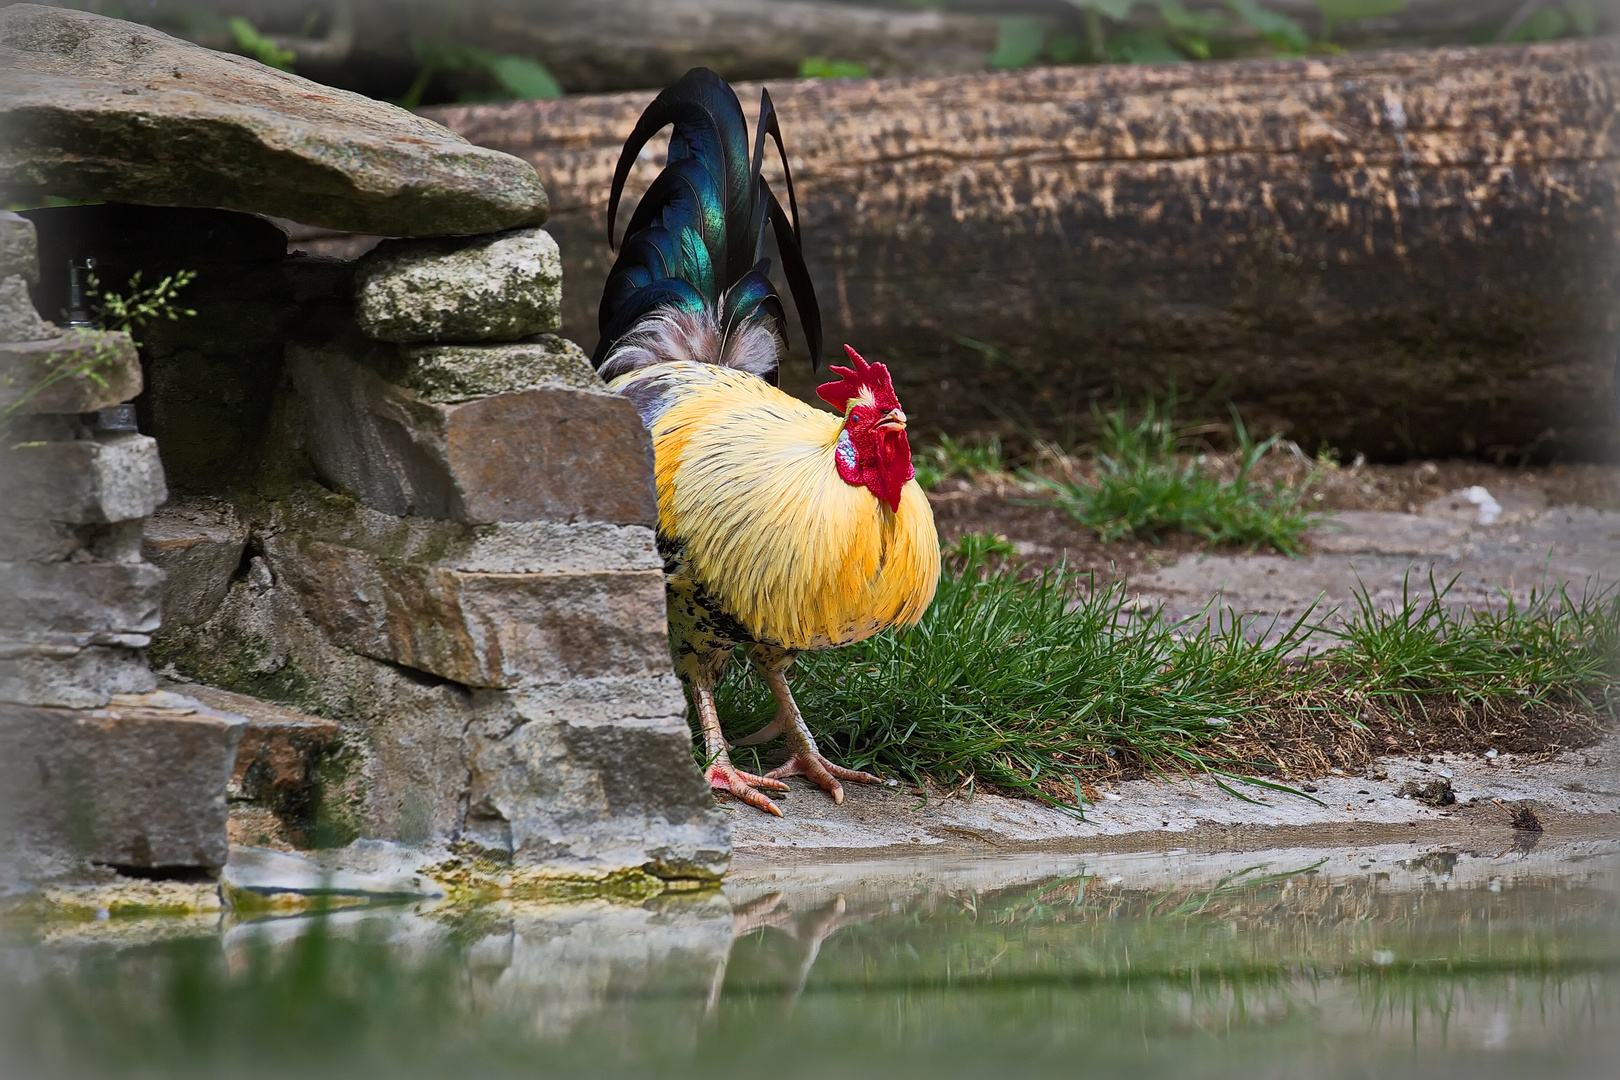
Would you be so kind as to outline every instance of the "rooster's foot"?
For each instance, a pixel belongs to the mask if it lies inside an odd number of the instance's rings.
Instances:
[[[766,774],[766,779],[779,781],[791,776],[805,776],[831,795],[835,804],[841,804],[844,797],[843,789],[840,780],[871,784],[886,784],[882,778],[872,774],[842,767],[829,761],[812,746],[798,748],[786,763]]]
[[[759,809],[780,817],[782,812],[773,801],[757,788],[785,791],[790,790],[789,785],[771,776],[759,776],[739,770],[727,762],[715,761],[706,771],[706,777],[712,789],[717,792],[726,792]]]

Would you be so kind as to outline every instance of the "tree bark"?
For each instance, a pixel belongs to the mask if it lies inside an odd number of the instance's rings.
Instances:
[[[1283,430],[1309,451],[1325,445],[1387,461],[1413,455],[1608,456],[1617,450],[1610,378],[1620,322],[1620,173],[1614,134],[1620,46],[1607,40],[1218,64],[1047,69],[945,78],[791,82],[771,85],[793,166],[809,261],[832,345],[844,341],[891,366],[908,413],[925,429],[1067,439],[1086,429],[1094,403],[1176,389],[1216,410],[1229,399],[1254,427]],[[564,252],[564,332],[591,348],[597,298],[612,257],[604,235],[606,194],[620,144],[651,95],[640,93],[433,110],[431,115],[472,139],[533,161],[552,198],[550,225]],[[633,195],[655,176],[663,156],[645,153],[632,178]],[[813,384],[806,364],[789,364],[783,385],[804,395]]]

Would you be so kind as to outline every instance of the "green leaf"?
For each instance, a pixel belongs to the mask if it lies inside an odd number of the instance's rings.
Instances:
[[[292,71],[295,55],[292,51],[279,48],[269,39],[264,36],[246,19],[239,17],[231,17],[227,24],[238,47],[247,55],[268,66],[288,72]]]
[[[1134,6],[1137,0],[1066,0],[1069,4],[1082,10],[1095,11],[1117,22],[1125,20]]]
[[[1037,20],[1022,16],[1011,16],[998,19],[998,37],[996,49],[985,61],[990,68],[1015,69],[1027,66],[1039,56],[1045,43],[1045,30]]]
[[[1124,31],[1117,34],[1108,41],[1107,51],[1113,58],[1130,63],[1170,63],[1183,61],[1185,57],[1165,35],[1150,32]]]
[[[514,98],[526,100],[537,99],[554,99],[562,96],[562,88],[546,67],[538,61],[528,57],[505,55],[491,57],[487,62],[487,68]]]
[[[1326,18],[1336,21],[1352,20],[1382,16],[1397,13],[1406,9],[1410,0],[1313,0],[1314,5]]]
[[[1049,36],[1046,45],[1047,56],[1054,62],[1061,64],[1075,63],[1085,59],[1088,51],[1085,40],[1082,36],[1075,34],[1056,33]]]
[[[855,61],[838,60],[812,56],[804,58],[801,62],[798,73],[800,77],[807,78],[835,79],[840,78],[864,78],[871,74],[866,64]]]
[[[1171,30],[1184,34],[1189,34],[1204,37],[1224,26],[1227,20],[1219,14],[1189,12],[1180,0],[1157,0],[1156,6],[1162,19]]]
[[[1310,38],[1300,26],[1289,17],[1262,7],[1257,0],[1227,0],[1228,7],[1271,44],[1281,50],[1299,53],[1303,52],[1310,46]]]

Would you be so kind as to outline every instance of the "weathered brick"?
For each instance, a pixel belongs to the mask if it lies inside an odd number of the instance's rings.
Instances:
[[[0,343],[0,409],[15,408],[16,413],[65,414],[91,412],[134,399],[142,390],[142,374],[136,349],[129,334],[88,330],[70,330],[63,334],[40,340]]]
[[[156,442],[149,437],[135,434],[114,434],[72,441],[27,443],[0,449],[0,516],[77,523],[110,523],[146,517],[168,497]]]
[[[226,862],[226,788],[245,720],[172,693],[122,696],[103,709],[79,710],[0,705],[0,825],[0,834],[30,850],[72,855],[93,862],[125,867],[220,867]]]
[[[308,451],[321,474],[371,507],[395,515],[412,514],[470,522],[587,521],[650,525],[655,523],[652,444],[631,403],[612,394],[554,384],[452,404],[432,404],[349,358],[341,348],[311,350],[295,347],[289,351],[289,366],[306,407]]]

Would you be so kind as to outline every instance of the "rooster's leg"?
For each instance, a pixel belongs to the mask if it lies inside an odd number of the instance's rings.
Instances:
[[[769,686],[777,704],[777,713],[771,724],[745,741],[753,744],[780,731],[792,753],[788,762],[766,774],[767,779],[780,780],[793,776],[805,776],[829,793],[837,805],[843,802],[843,789],[840,780],[883,785],[884,780],[876,775],[835,765],[822,755],[792,696],[785,674],[796,656],[791,652],[755,645],[749,651],[750,660]]]
[[[778,816],[782,812],[771,799],[758,789],[790,790],[787,784],[773,777],[763,777],[740,771],[732,765],[720,724],[711,686],[695,680],[692,687],[702,726],[705,745],[705,755],[709,762],[704,774],[713,790],[728,792],[748,804]]]

